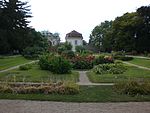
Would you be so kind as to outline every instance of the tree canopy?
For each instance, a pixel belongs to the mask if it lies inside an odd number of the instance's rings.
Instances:
[[[108,52],[112,50],[119,51],[123,50],[126,51],[130,52],[131,51],[143,52],[145,51],[150,52],[150,11],[150,6],[143,6],[139,8],[138,8],[136,12],[129,13],[125,13],[125,14],[119,17],[118,17],[113,21],[107,21],[103,22],[99,25],[94,28],[90,36],[90,38],[89,43],[95,46],[100,48],[101,51],[108,51]]]

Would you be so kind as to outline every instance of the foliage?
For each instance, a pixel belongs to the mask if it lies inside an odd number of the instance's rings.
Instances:
[[[28,70],[32,68],[32,65],[31,64],[27,64],[25,65],[19,66],[19,69],[22,70]]]
[[[139,53],[143,53],[145,51],[150,52],[150,45],[149,47],[150,41],[150,33],[149,35],[150,29],[150,6],[143,6],[139,8],[138,8],[136,12],[129,13],[125,13],[125,14],[119,17],[118,17],[113,21],[107,21],[103,22],[99,25],[94,28],[91,33],[89,43],[97,47],[102,51],[106,51],[109,52],[113,50],[118,51],[122,51],[130,52],[135,51]]]
[[[129,95],[134,95],[132,96],[139,95],[149,95],[150,93],[150,83],[149,82],[139,83],[136,81],[129,81],[127,82],[116,83],[114,86],[114,87],[117,92]]]
[[[44,54],[42,53],[45,52],[44,48],[38,47],[39,46],[35,46],[33,47],[28,47],[23,50],[23,53],[22,53],[25,58],[30,59],[35,59],[39,58],[39,54],[40,55]]]
[[[65,50],[67,51],[63,51],[62,54],[63,56],[70,59],[74,57],[75,57],[75,53],[74,52],[70,50]]]
[[[70,62],[66,59],[60,56],[56,56],[52,58],[50,62],[51,62],[51,68],[48,69],[51,71],[51,72],[59,74],[64,74],[72,72],[71,71],[72,66]]]
[[[133,60],[133,57],[121,56],[114,56],[115,59],[124,61],[128,61]]]
[[[39,59],[39,64],[41,68],[41,69],[48,70],[54,73],[61,74],[70,73],[71,71],[71,67],[72,67],[70,62],[66,59],[60,56],[53,56],[52,54],[50,55],[45,55],[41,56],[40,61]]]
[[[70,50],[72,49],[72,45],[70,43],[66,42],[64,44],[60,45],[57,49],[57,50],[60,55],[63,51]]]
[[[1,0],[0,5],[0,35],[1,33],[0,40],[0,54],[12,53],[15,50],[22,51],[22,50],[28,43],[28,34],[31,28],[28,27],[29,21],[27,19],[31,17],[30,12],[30,10],[27,2],[23,2],[19,0]],[[4,45],[5,43],[5,47]]]
[[[106,21],[104,22],[103,22],[99,25],[95,27],[92,31],[91,35],[90,36],[89,44],[93,45],[97,47],[101,50],[103,49],[102,45],[103,45],[104,42],[105,42],[107,41],[104,41],[103,42],[103,38],[104,40],[107,34],[106,33],[111,30],[112,22],[113,21]],[[107,43],[107,45],[108,47],[105,47],[105,50],[107,48],[108,50],[112,48],[109,46],[111,46],[108,42],[110,40],[107,40],[108,45]],[[105,44],[106,46],[106,43]]]
[[[51,63],[50,61],[52,61],[49,59],[53,58],[53,54],[44,54],[46,55],[42,55],[39,60],[38,64],[39,64],[41,69],[44,70],[48,70],[52,68]]]
[[[75,48],[76,52],[81,53],[83,53],[86,49],[82,46],[76,46]]]
[[[6,84],[1,85],[0,88],[0,93],[8,93],[23,94],[64,94],[71,95],[78,94],[79,92],[79,86],[76,84],[72,82],[68,82],[62,83],[63,82],[60,82],[56,83],[46,84],[32,85],[34,84],[30,85],[22,85],[10,84],[10,85],[8,84],[4,85]]]
[[[94,67],[92,71],[97,74],[121,74],[125,72],[126,71],[126,67],[121,63],[117,63],[113,64],[100,64]]]
[[[114,62],[114,58],[113,60],[112,56],[107,56],[102,55],[98,56],[96,59],[95,57],[94,63],[95,65],[107,63],[113,63]]]
[[[71,58],[72,65],[73,63],[73,68],[76,69],[89,69],[93,68],[94,64],[93,63],[95,57],[91,55],[85,56],[78,55],[76,56],[72,59]]]

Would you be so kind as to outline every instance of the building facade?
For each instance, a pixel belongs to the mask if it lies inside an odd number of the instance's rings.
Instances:
[[[49,45],[54,46],[60,44],[60,38],[58,33],[54,33],[54,34],[48,31],[41,31],[42,36],[46,37],[48,39]]]
[[[72,51],[75,51],[75,47],[78,46],[83,46],[83,38],[82,34],[74,30],[69,33],[65,35],[67,36],[65,37],[66,41],[72,45]]]

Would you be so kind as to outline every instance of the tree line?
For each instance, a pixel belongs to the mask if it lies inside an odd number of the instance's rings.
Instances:
[[[148,6],[143,6],[137,9],[136,12],[129,13],[125,13],[125,14],[119,17],[118,17],[113,21],[106,21],[101,23],[101,24],[96,26],[92,31],[90,35],[89,44],[99,48],[100,51],[110,52],[113,51],[124,51],[128,52],[135,51],[139,53],[148,52],[150,52],[150,5]]]
[[[30,21],[29,20],[32,16],[31,17],[30,7],[28,4],[28,2],[23,2],[19,0],[0,0],[0,54],[12,54],[16,52],[17,53],[22,53],[24,49],[35,46],[44,47],[44,45],[46,41],[39,32],[35,31],[35,29],[29,26]]]

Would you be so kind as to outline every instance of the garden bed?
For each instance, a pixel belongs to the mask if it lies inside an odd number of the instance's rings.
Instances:
[[[73,71],[69,74],[54,74],[49,71],[45,70],[41,70],[38,64],[34,63],[36,64],[33,64],[31,69],[27,70],[23,70],[17,69],[6,72],[0,73],[0,81],[7,82],[49,82],[53,81],[51,82],[64,81],[72,81],[77,82],[79,79],[79,73],[75,71]]]
[[[136,67],[130,66],[128,66],[126,71],[122,74],[96,74],[93,72],[92,71],[88,72],[87,73],[88,76],[90,81],[96,83],[111,83],[124,81],[128,81],[129,79],[134,80],[141,81],[145,80],[150,81],[150,71],[148,70],[140,69]]]
[[[141,95],[135,96],[131,96],[123,94],[119,94],[117,93],[113,90],[113,86],[82,86],[81,85],[79,94],[73,95],[69,95],[51,94],[46,95],[44,94],[12,94],[8,93],[2,94],[4,93],[0,93],[0,99],[15,99],[32,100],[50,101],[55,101],[72,102],[125,102],[144,101],[150,101],[150,95],[145,95],[139,96]]]

